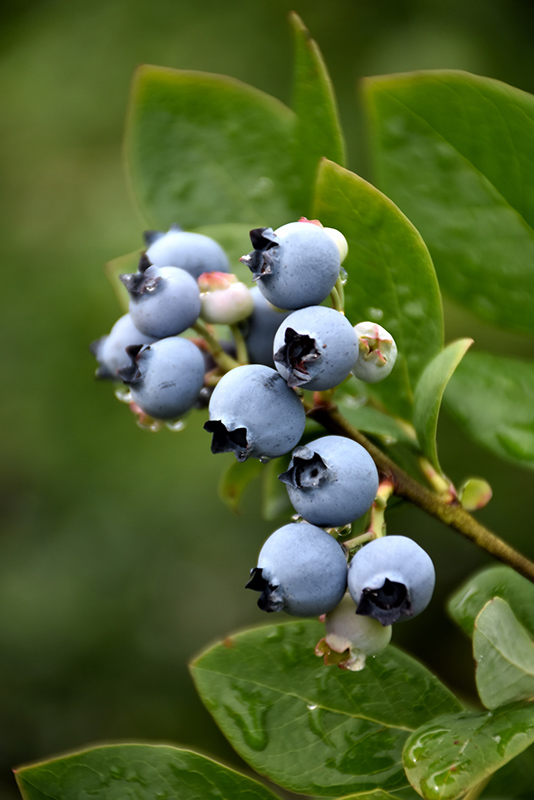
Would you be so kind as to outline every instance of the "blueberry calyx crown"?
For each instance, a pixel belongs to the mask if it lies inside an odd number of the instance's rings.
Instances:
[[[257,604],[260,609],[267,612],[277,612],[282,610],[284,605],[283,600],[279,591],[279,586],[270,584],[263,574],[263,569],[259,567],[254,567],[250,573],[250,579],[245,587],[261,593],[258,599]]]
[[[145,274],[147,269],[152,265],[145,253],[140,258],[138,273],[122,274],[118,277],[131,295],[137,295],[141,296],[146,293],[150,294],[156,289],[161,280],[161,277],[152,277]]]
[[[232,430],[228,430],[224,424],[219,420],[209,420],[204,425],[204,429],[213,434],[211,448],[211,452],[214,454],[229,452],[233,452],[239,461],[245,461],[248,456],[249,448],[247,440],[247,430],[243,427]]]
[[[391,625],[400,619],[412,616],[412,606],[406,585],[385,578],[383,585],[379,588],[364,588],[355,614],[372,617],[377,620],[384,626]]]
[[[143,377],[138,365],[138,355],[142,349],[149,350],[151,346],[140,344],[128,345],[125,349],[131,360],[131,364],[118,370],[117,373],[124,383],[128,385],[138,382]]]
[[[328,476],[328,468],[319,454],[314,452],[308,448],[303,446],[295,449],[292,458],[292,464],[287,471],[278,476],[280,481],[290,486],[295,489],[310,489],[315,488],[324,483]]]
[[[250,231],[251,242],[254,248],[252,252],[241,257],[240,261],[248,266],[253,274],[253,280],[256,281],[261,278],[272,273],[273,254],[269,252],[274,248],[280,247],[272,228],[258,228]]]
[[[310,378],[308,366],[317,360],[321,355],[316,345],[316,340],[306,334],[300,334],[293,329],[289,327],[285,330],[284,343],[274,355],[274,362],[282,365],[288,372],[287,383],[290,388],[294,388],[305,384],[309,382]]]

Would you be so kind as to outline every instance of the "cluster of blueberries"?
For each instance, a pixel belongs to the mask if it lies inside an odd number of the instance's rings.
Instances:
[[[344,654],[337,663],[352,670],[362,668],[366,654],[378,652],[390,641],[392,623],[418,614],[429,603],[435,583],[432,560],[414,541],[402,536],[380,536],[359,547],[347,566],[347,548],[337,541],[336,533],[367,513],[374,503],[380,481],[373,459],[361,445],[342,436],[325,436],[299,447],[307,418],[301,398],[304,390],[319,392],[334,389],[351,375],[370,383],[384,379],[395,365],[396,345],[390,334],[378,324],[366,321],[353,327],[342,311],[343,281],[341,264],[349,248],[340,232],[303,219],[278,227],[251,230],[252,251],[240,260],[250,268],[256,285],[252,290],[230,273],[229,261],[221,247],[211,238],[172,226],[168,233],[150,231],[145,234],[146,246],[136,273],[120,276],[129,294],[129,313],[119,319],[109,334],[91,345],[98,362],[97,375],[127,384],[132,408],[144,417],[172,421],[209,400],[209,418],[204,427],[212,436],[212,453],[233,452],[240,462],[254,456],[264,462],[293,451],[289,467],[279,478],[286,485],[290,500],[301,521],[288,524],[275,531],[264,544],[246,587],[260,592],[258,607],[269,612],[284,610],[296,616],[326,616],[327,635],[316,651],[328,660],[332,652]],[[219,325],[230,326],[233,342],[219,341]],[[192,327],[199,339],[181,336]],[[330,297],[333,307],[321,305]]]

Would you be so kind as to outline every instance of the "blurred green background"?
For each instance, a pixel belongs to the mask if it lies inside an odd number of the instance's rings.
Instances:
[[[355,83],[360,76],[421,68],[459,68],[494,77],[534,92],[533,50],[534,6],[527,0],[390,0],[271,1],[98,0],[85,4],[56,0],[12,0],[5,5],[0,27],[0,84],[2,88],[0,176],[3,294],[2,326],[0,610],[0,798],[18,798],[10,767],[98,741],[141,740],[177,742],[238,762],[193,693],[185,662],[202,647],[242,625],[266,621],[243,587],[260,546],[273,527],[259,518],[257,489],[249,490],[241,517],[233,517],[216,498],[218,479],[229,457],[211,457],[201,414],[191,416],[185,432],[152,434],[138,430],[127,408],[115,401],[110,386],[96,382],[88,342],[108,331],[120,312],[103,272],[104,261],[141,246],[142,223],[129,196],[122,165],[121,142],[131,74],[143,62],[230,74],[289,102],[292,58],[288,11],[298,11],[321,46],[337,89],[352,168],[369,177]],[[390,531],[414,536],[438,562],[438,586],[431,611],[394,633],[394,641],[416,653],[461,693],[473,691],[470,648],[446,618],[442,602],[461,579],[490,559],[415,508],[391,513]],[[445,416],[440,427],[441,461],[455,482],[471,474],[484,475],[494,487],[494,499],[479,517],[533,558],[529,498],[533,474],[505,464],[469,443]],[[471,334],[485,349],[533,356],[531,341],[495,332],[447,303],[447,338]]]

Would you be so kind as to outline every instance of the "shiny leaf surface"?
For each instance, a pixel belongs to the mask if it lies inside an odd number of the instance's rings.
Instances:
[[[490,709],[521,700],[534,700],[534,643],[526,630],[518,621],[507,602],[497,597],[486,604],[476,619],[473,640],[473,650],[476,663],[476,680],[478,692],[485,707]]]
[[[323,161],[319,173],[313,214],[325,225],[339,229],[348,240],[349,252],[344,264],[348,274],[345,290],[345,308],[348,319],[354,324],[368,320],[378,322],[392,334],[397,344],[399,356],[392,372],[383,382],[367,386],[369,394],[378,397],[391,412],[410,419],[415,386],[425,366],[442,349],[443,331],[441,300],[436,277],[428,251],[418,232],[393,203],[373,186],[354,174],[328,161]]]
[[[268,626],[243,632],[202,653],[191,665],[192,675],[203,702],[238,753],[256,770],[289,790],[308,794],[329,796],[381,789],[391,792],[408,786],[401,764],[401,751],[406,738],[414,728],[447,711],[459,710],[458,702],[433,675],[410,657],[390,646],[378,656],[368,659],[362,672],[350,672],[327,666],[313,654],[315,645],[324,634],[324,626],[313,620]]]
[[[371,120],[371,147],[373,151],[378,185],[395,201],[419,229],[431,252],[442,288],[458,302],[488,321],[517,330],[534,333],[534,318],[531,299],[534,294],[534,197],[531,188],[534,183],[534,96],[497,81],[456,71],[432,71],[372,78],[367,81],[366,94]]]
[[[173,221],[186,229],[214,223],[244,223],[252,228],[258,226],[277,226],[291,220],[297,212],[291,212],[288,199],[293,175],[291,144],[294,132],[294,114],[277,100],[241,82],[222,76],[142,65],[136,73],[132,91],[126,141],[127,162],[135,195],[149,227],[166,230]]]
[[[441,471],[438,457],[436,440],[439,412],[444,391],[454,371],[473,341],[472,339],[462,339],[451,343],[427,365],[417,384],[415,391],[413,421],[421,449],[436,470]]]
[[[469,635],[473,634],[475,622],[478,615],[487,602],[495,597],[500,597],[506,601],[521,624],[534,636],[534,585],[528,580],[507,566],[492,566],[477,573],[466,581],[452,596],[448,603],[448,612],[458,625]]]
[[[467,354],[450,381],[445,396],[445,404],[460,424],[474,440],[502,458],[527,468],[534,469],[534,418],[532,411],[534,404],[534,363],[486,353],[477,352]]]
[[[310,213],[315,176],[321,158],[325,157],[343,166],[345,158],[345,146],[338,116],[337,106],[333,88],[327,69],[317,44],[311,37],[309,32],[298,15],[293,12],[289,17],[294,32],[295,58],[293,97],[292,106],[297,116],[295,128],[294,156],[295,172],[299,177],[299,184],[296,188],[295,204],[302,209],[303,216]]]
[[[187,800],[215,797],[219,800],[275,800],[275,795],[260,784],[251,779],[196,753],[168,746],[157,745],[123,744],[99,747],[19,769],[16,773],[17,782],[25,800],[80,800],[91,797],[101,800],[170,800],[176,798]]]
[[[411,783],[425,800],[455,800],[489,776],[534,742],[534,704],[516,704],[504,707],[492,712],[466,712],[444,716],[422,727],[411,735],[406,744],[403,756],[406,772]]]

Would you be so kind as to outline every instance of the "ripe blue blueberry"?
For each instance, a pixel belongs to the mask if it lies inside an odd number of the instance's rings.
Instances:
[[[254,250],[249,254],[242,257],[241,261],[249,266],[262,294],[275,306],[282,309],[295,309],[319,304],[328,297],[339,276],[340,270],[340,254],[337,244],[322,226],[306,221],[300,221],[286,224],[274,231],[270,228],[259,228],[251,231],[250,235]]]
[[[324,614],[336,607],[346,591],[347,567],[345,554],[338,542],[322,529],[307,523],[291,523],[275,531],[264,544],[259,554],[257,566],[251,572],[251,578],[245,587],[261,592],[258,602],[260,609],[269,612],[285,610],[289,614],[306,617]]]
[[[159,339],[179,334],[195,323],[200,313],[201,307],[200,293],[196,280],[184,270],[170,266],[160,267],[148,266],[148,261],[142,258],[139,267],[139,272],[119,276],[130,295],[129,311],[134,324],[142,332]]]
[[[321,527],[334,527],[346,525],[364,515],[372,505],[377,493],[379,482],[377,468],[369,453],[359,444],[345,437],[332,435],[322,437],[294,450],[288,470],[278,478],[286,484],[290,501],[295,509],[306,521]]]
[[[205,272],[230,272],[228,259],[224,251],[219,244],[209,237],[202,234],[183,231],[178,225],[172,225],[167,233],[156,231],[145,231],[145,240],[148,247],[146,254],[151,263],[159,267],[172,266],[181,268],[197,279]]]
[[[290,451],[300,441],[305,425],[305,411],[299,398],[287,385],[276,371],[262,365],[246,365],[232,369],[222,377],[214,390],[209,403],[209,420],[203,427],[213,435],[211,449],[213,453],[234,452],[240,462],[251,456],[265,460],[282,455]]]
[[[169,337],[146,346],[137,345],[126,348],[132,360],[130,366],[119,371],[120,378],[130,387],[133,401],[146,414],[157,419],[173,419],[179,417],[195,405],[204,382],[204,359],[201,352],[190,340],[176,337]]]
[[[279,326],[292,312],[288,310],[281,310],[273,306],[260,292],[259,287],[255,286],[251,291],[254,304],[252,314],[244,322],[239,325],[245,340],[250,363],[261,364],[274,368],[273,351],[274,336]]]
[[[348,583],[349,592],[357,606],[357,614],[373,617],[384,625],[390,625],[397,621],[415,616],[425,609],[431,599],[435,583],[435,571],[432,561],[426,552],[416,543],[407,537],[391,535],[376,539],[363,546],[354,556],[349,568]]]
[[[140,332],[134,324],[129,314],[125,314],[116,321],[109,334],[94,341],[90,346],[91,351],[99,363],[95,377],[103,379],[120,380],[116,370],[130,366],[130,358],[125,349],[128,345],[139,344],[150,344],[158,339]]]
[[[331,308],[320,306],[314,306],[296,310],[281,324],[274,338],[274,360],[276,368],[291,387],[301,386],[309,390],[320,391],[335,387],[348,377],[358,357],[358,341],[352,326],[343,314]]]

